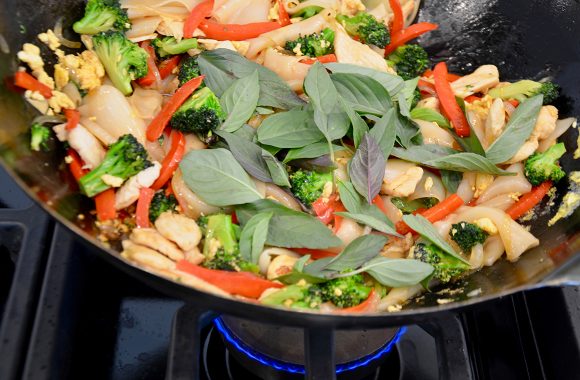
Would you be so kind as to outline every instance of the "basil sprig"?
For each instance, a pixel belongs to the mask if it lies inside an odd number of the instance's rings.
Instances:
[[[349,168],[349,174],[352,182],[356,190],[367,199],[368,203],[371,204],[373,199],[379,192],[381,188],[385,172],[386,160],[379,146],[372,136],[367,133],[364,136],[360,145],[350,163]]]
[[[239,244],[240,254],[243,259],[252,263],[257,264],[261,253],[264,247],[268,233],[269,223],[273,215],[272,211],[267,213],[260,213],[255,215],[248,220],[241,232]]]
[[[229,132],[234,132],[243,126],[246,121],[250,119],[258,103],[260,93],[259,76],[256,69],[252,74],[234,81],[230,87],[226,90],[220,99],[220,103],[228,115],[223,123],[219,129]]]

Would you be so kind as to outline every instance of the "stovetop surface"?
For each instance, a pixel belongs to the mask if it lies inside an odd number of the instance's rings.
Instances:
[[[182,301],[167,297],[133,279],[100,259],[93,248],[76,238],[60,225],[56,225],[14,185],[4,171],[0,170],[0,345],[0,379],[158,380],[166,378],[167,364],[178,359],[169,353],[173,320],[178,310],[184,306]],[[543,289],[502,298],[457,316],[420,326],[406,326],[406,331],[390,352],[377,360],[381,365],[371,370],[362,379],[434,380],[443,378],[466,379],[580,379],[580,295],[577,287]],[[245,366],[248,360],[239,360],[240,354],[227,345],[214,324],[209,324],[200,332],[200,379],[258,379]],[[269,378],[304,378],[286,373]],[[347,373],[338,378],[354,378]]]

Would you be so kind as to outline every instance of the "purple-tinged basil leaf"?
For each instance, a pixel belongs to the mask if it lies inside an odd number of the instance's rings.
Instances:
[[[363,136],[361,143],[350,163],[349,172],[351,180],[356,190],[371,204],[373,199],[379,192],[381,188],[385,172],[386,160],[378,143],[368,133]]]

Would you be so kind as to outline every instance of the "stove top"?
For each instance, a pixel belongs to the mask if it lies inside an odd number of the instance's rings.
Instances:
[[[218,318],[208,314],[201,329],[191,323],[200,312],[178,300],[167,297],[133,279],[100,259],[92,247],[75,238],[73,234],[53,222],[16,187],[4,171],[0,170],[1,191],[0,196],[0,379],[61,380],[124,380],[195,379],[195,368],[199,368],[199,380],[301,379],[305,376],[296,363],[285,363],[248,348],[228,326],[226,316]],[[543,289],[503,298],[491,303],[423,325],[404,326],[380,342],[377,348],[364,357],[343,364],[339,379],[389,379],[412,380],[461,379],[580,379],[580,293],[577,287]],[[323,364],[326,353],[316,351],[316,344],[312,345],[315,357]],[[200,349],[199,360],[195,358],[197,345]]]

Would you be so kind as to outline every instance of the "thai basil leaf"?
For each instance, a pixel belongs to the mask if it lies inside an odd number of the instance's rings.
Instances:
[[[373,199],[379,192],[382,185],[386,163],[385,158],[377,142],[367,133],[363,138],[361,143],[349,165],[349,172],[351,180],[356,190],[367,199],[368,203],[371,204]]]
[[[372,78],[359,74],[349,74],[338,73],[330,75],[330,77],[339,94],[352,109],[358,112],[368,113],[378,115],[382,115],[388,110],[392,108],[392,104],[389,92],[378,82]]]
[[[262,150],[262,156],[267,166],[273,182],[277,185],[285,187],[291,187],[289,180],[287,171],[285,166],[274,156],[266,150]]]
[[[459,153],[446,157],[442,157],[422,163],[422,165],[439,169],[463,172],[476,172],[497,175],[515,175],[515,173],[505,171],[499,168],[488,159],[475,153]]]
[[[241,257],[245,260],[252,263],[257,264],[260,256],[263,250],[268,233],[268,229],[269,223],[274,213],[269,213],[263,213],[257,214],[248,220],[241,232],[239,246]]]
[[[350,182],[339,182],[338,187],[341,201],[350,214],[367,215],[374,220],[370,222],[372,223],[377,221],[390,227],[393,227],[393,224],[379,208],[374,205],[370,205],[361,198],[361,197]],[[366,222],[360,220],[360,223],[367,224]],[[370,227],[374,227],[372,225],[368,224]]]
[[[430,265],[417,260],[407,259],[391,259],[383,257],[378,257],[366,263],[362,268],[356,272],[365,272],[372,276],[375,280],[384,285],[390,287],[404,287],[418,284],[432,273],[434,268]]]
[[[242,205],[236,207],[236,214],[243,226],[252,216],[261,213],[272,212],[273,216],[270,221],[268,235],[266,242],[269,245],[290,248],[299,248],[322,249],[341,245],[342,241],[332,233],[333,232],[317,219],[309,214],[289,209],[274,201],[263,199],[255,202]]]
[[[228,132],[233,132],[239,129],[253,114],[258,102],[260,91],[258,71],[257,70],[248,76],[237,80],[226,90],[220,99],[220,103],[228,115],[226,119],[219,128]]]
[[[264,120],[258,129],[257,134],[260,143],[281,148],[299,148],[319,141],[325,137],[317,127],[314,121],[312,112],[301,108],[296,108],[286,112],[278,113],[269,117]]]
[[[349,218],[357,222],[368,226],[378,231],[391,235],[401,237],[401,235],[397,233],[393,226],[388,224],[382,220],[380,220],[375,217],[371,215],[360,213],[340,212],[336,212],[333,214]]]
[[[327,142],[317,142],[303,147],[289,150],[286,156],[283,161],[285,163],[298,159],[313,158],[321,157],[330,153],[330,149]],[[334,152],[344,150],[347,148],[339,145],[332,145]]]
[[[325,138],[329,141],[340,139],[346,135],[350,126],[350,121],[347,114],[344,111],[341,104],[337,104],[333,112],[329,114],[324,113],[316,108],[314,111],[314,121],[319,130],[324,134]]]
[[[436,111],[428,108],[415,108],[410,112],[410,116],[412,119],[425,120],[423,121],[433,122],[437,123],[439,127],[450,129],[452,127],[448,121],[443,115]]]
[[[384,157],[389,157],[390,155],[396,139],[396,111],[394,108],[386,112],[382,118],[378,120],[370,131],[369,134],[373,137],[380,147]]]
[[[287,274],[275,278],[275,280],[279,281],[286,285],[295,284],[302,280],[303,280],[311,284],[315,284],[322,283],[329,281],[329,279],[322,277],[318,277],[314,275],[294,270]]]
[[[303,272],[307,274],[321,278],[327,276],[329,277],[336,273],[333,271],[326,271],[325,268],[334,258],[332,257],[327,257],[316,260],[305,266]]]
[[[414,97],[414,93],[418,83],[419,77],[413,79],[404,81],[404,86],[401,92],[397,96],[397,100],[398,98],[400,112],[402,116],[407,117],[411,117],[410,112],[410,108]]]
[[[352,130],[353,139],[355,147],[358,147],[365,133],[369,131],[368,125],[366,123],[362,118],[343,98],[339,98],[343,107],[349,118],[351,122],[352,126]]]
[[[327,173],[332,171],[337,168],[329,155],[322,156],[310,159],[300,159],[292,161],[292,166],[306,170],[314,171],[323,173]]]
[[[419,146],[411,146],[407,149],[397,148],[392,148],[391,155],[407,161],[420,163],[455,154],[460,153],[460,152],[450,148],[435,144],[427,144]]]
[[[261,115],[269,115],[274,113],[274,110],[270,109],[272,108],[262,107],[256,107],[256,112]]]
[[[257,141],[256,136],[256,129],[253,128],[247,124],[244,124],[242,127],[233,133],[234,134],[238,137],[246,141],[252,142],[256,142]]]
[[[388,240],[386,237],[378,235],[365,235],[357,238],[347,245],[341,253],[328,262],[328,263],[323,269],[327,271],[342,272],[346,270],[353,270],[358,268],[365,263],[374,258],[378,255]]]
[[[470,135],[467,137],[460,137],[456,134],[454,130],[450,130],[451,135],[452,135],[456,142],[460,145],[462,149],[466,152],[474,153],[485,157],[486,155],[485,151],[475,131],[469,122],[468,123],[470,131]]]
[[[456,193],[459,185],[463,178],[463,174],[460,172],[444,170],[440,170],[441,178],[444,186],[446,190],[450,193]]]
[[[219,49],[202,52],[199,56],[198,62],[201,73],[205,76],[204,82],[219,98],[223,95],[227,88],[231,86],[234,80],[248,76],[257,70],[259,75],[260,94],[258,105],[264,107],[272,107],[282,109],[290,109],[294,107],[304,105],[304,101],[300,99],[292,89],[276,74],[263,66],[249,60],[245,58],[236,52],[226,49]]]
[[[227,142],[229,149],[237,161],[250,175],[259,180],[265,182],[272,182],[272,177],[268,166],[263,156],[264,151],[261,147],[234,134],[224,131],[216,131],[215,133],[221,137]]]
[[[530,136],[535,126],[543,101],[543,95],[537,95],[521,103],[516,109],[512,115],[503,132],[486,151],[486,157],[493,163],[498,164],[506,161],[513,157],[517,151]]]
[[[373,79],[382,85],[387,90],[391,97],[396,96],[398,92],[402,90],[404,86],[404,80],[398,76],[376,70],[356,65],[337,63],[330,63],[325,65],[332,73],[356,74],[363,75]]]
[[[413,145],[413,139],[420,135],[420,131],[417,125],[409,119],[401,115],[397,115],[395,119],[396,133],[397,137],[397,141],[402,147],[408,148]]]
[[[427,219],[420,215],[410,215],[403,215],[403,220],[409,227],[422,236],[422,237],[438,247],[448,254],[460,260],[465,263],[470,264],[463,257],[455,252],[451,246],[443,239],[435,228]]]
[[[305,265],[307,264],[311,257],[311,255],[307,254],[298,259],[294,265],[293,269],[299,272],[302,272],[304,268]]]
[[[222,148],[206,150],[195,150],[188,153],[180,163],[180,168],[183,174],[183,178],[188,187],[206,203],[216,206],[227,206],[247,203],[262,199],[261,195],[248,175],[230,152]]]

